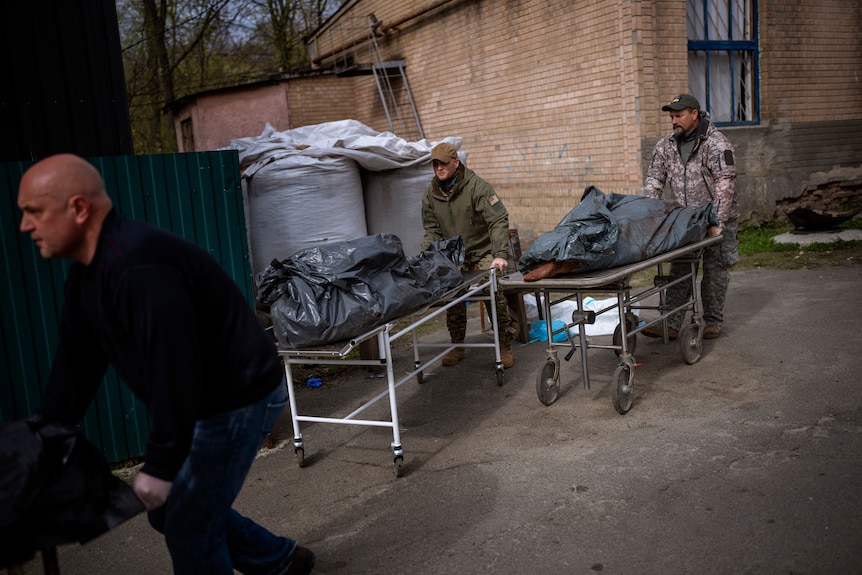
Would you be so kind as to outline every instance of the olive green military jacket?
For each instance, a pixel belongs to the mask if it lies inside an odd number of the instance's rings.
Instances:
[[[443,193],[435,176],[422,198],[421,210],[424,234],[420,249],[425,250],[435,241],[461,235],[465,245],[465,265],[475,265],[488,256],[508,259],[508,213],[502,202],[488,183],[462,164],[459,168],[455,185],[448,197]]]

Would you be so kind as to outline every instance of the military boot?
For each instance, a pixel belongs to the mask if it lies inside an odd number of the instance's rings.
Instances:
[[[442,366],[453,366],[457,364],[466,357],[466,352],[465,348],[461,347],[455,347],[445,354],[442,359]],[[459,341],[454,341],[451,343],[463,343],[463,340]]]
[[[500,350],[501,362],[504,368],[511,368],[514,363],[514,356],[513,349],[511,341],[500,341]]]

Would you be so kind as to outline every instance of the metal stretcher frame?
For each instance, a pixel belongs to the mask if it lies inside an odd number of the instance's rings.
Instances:
[[[425,369],[456,347],[477,348],[494,348],[497,383],[502,386],[504,372],[500,352],[500,343],[495,304],[497,281],[495,269],[477,272],[464,272],[462,283],[445,293],[434,301],[404,317],[376,327],[346,342],[312,349],[277,349],[284,364],[294,437],[294,453],[300,467],[305,467],[305,448],[299,422],[311,422],[382,427],[392,429],[392,443],[393,469],[396,477],[402,477],[404,454],[401,443],[396,396],[396,389],[414,376],[422,384]],[[292,366],[296,364],[315,365],[385,366],[386,388],[344,417],[328,417],[300,414],[298,410]],[[418,328],[460,303],[467,301],[487,301],[492,318],[493,343],[432,343],[419,341]],[[412,336],[413,368],[396,379],[392,347],[393,342],[408,335]],[[385,397],[389,400],[389,420],[357,418],[364,411]],[[378,357],[361,359],[349,356],[359,345],[376,338]],[[424,349],[436,351],[432,357],[422,360],[419,353]],[[397,329],[404,320],[409,320],[409,326]]]
[[[620,415],[627,413],[633,404],[634,390],[636,335],[650,325],[661,322],[664,334],[664,342],[668,343],[667,317],[679,311],[692,311],[691,322],[679,331],[680,355],[687,364],[695,364],[701,358],[704,323],[699,311],[697,293],[697,273],[701,257],[705,248],[721,240],[721,236],[704,239],[636,263],[607,269],[553,277],[531,282],[524,281],[520,273],[500,278],[499,283],[503,291],[532,292],[542,296],[541,317],[547,318],[548,357],[537,374],[536,387],[539,400],[546,405],[554,403],[559,395],[560,360],[557,351],[558,347],[568,346],[571,350],[564,356],[567,362],[576,350],[580,351],[583,384],[585,389],[589,389],[588,349],[613,349],[619,359],[611,385],[613,405]],[[617,310],[619,320],[610,345],[594,343],[587,338],[584,324],[594,324],[596,315]],[[551,321],[551,307],[556,303],[576,299],[577,308],[572,314],[572,322],[555,330]],[[597,312],[584,310],[582,294],[614,294],[617,302]],[[675,307],[668,307],[666,289],[683,282],[691,282],[691,295],[688,300]],[[633,274],[656,266],[657,272],[653,286],[637,290],[630,287]],[[689,263],[688,273],[672,280],[662,273],[662,265],[671,263]],[[640,320],[633,310],[636,305],[641,310],[654,310],[659,312],[659,317],[639,325]],[[655,294],[659,294],[659,306],[644,305],[643,301]],[[565,332],[569,342],[554,342],[554,335]],[[577,336],[572,335],[571,328],[577,326]]]

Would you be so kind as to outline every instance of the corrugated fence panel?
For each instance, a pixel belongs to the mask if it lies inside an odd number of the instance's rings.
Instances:
[[[152,223],[197,243],[223,265],[253,305],[253,290],[240,182],[238,157],[235,151],[163,155],[103,157],[89,159],[102,174],[116,210],[129,217]],[[47,379],[58,335],[57,329],[63,296],[63,284],[70,262],[43,259],[27,235],[19,233],[20,211],[17,207],[17,189],[22,174],[32,164],[25,162],[0,164],[0,244],[4,254],[0,284],[0,409],[0,422],[29,417],[39,405],[42,388]],[[81,424],[83,431],[92,442],[100,447],[109,462],[121,461],[143,455],[148,431],[148,417],[145,409],[121,382],[113,370],[109,370],[95,400]]]

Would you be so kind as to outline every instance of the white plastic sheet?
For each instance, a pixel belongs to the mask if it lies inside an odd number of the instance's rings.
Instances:
[[[253,273],[259,273],[273,260],[281,260],[300,250],[336,241],[352,240],[369,234],[390,233],[400,238],[408,255],[417,255],[421,238],[421,196],[434,174],[429,167],[430,151],[436,143],[425,140],[409,142],[388,132],[377,132],[355,120],[340,120],[278,132],[268,124],[260,136],[233,140],[230,147],[238,151],[243,177]],[[449,137],[442,140],[460,148],[461,137]]]
[[[597,313],[596,320],[594,324],[584,324],[587,336],[612,335],[619,321],[619,314],[616,308],[602,314],[598,312],[618,302],[616,297],[601,299],[595,299],[586,295],[583,300],[583,310],[588,311],[593,311]],[[551,314],[552,326],[557,320],[564,325],[572,322],[572,312],[577,310],[577,302],[573,300],[561,301],[551,306]],[[537,304],[534,294],[524,294],[525,314],[527,320],[532,322],[539,320],[538,305],[542,305],[542,297]],[[571,328],[572,335],[577,335],[577,328]],[[639,309],[633,308],[633,313],[639,316]]]

